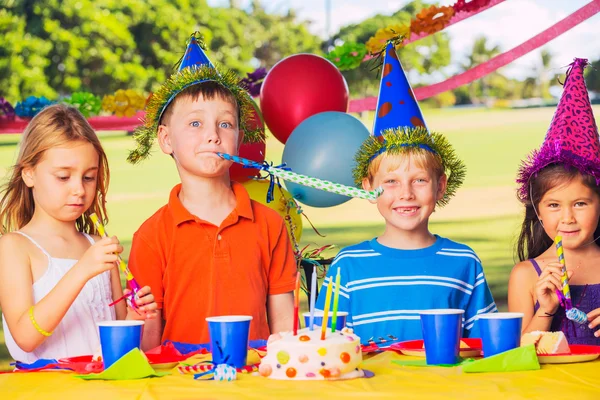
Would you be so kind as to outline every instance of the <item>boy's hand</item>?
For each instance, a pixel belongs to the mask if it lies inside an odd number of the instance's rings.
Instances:
[[[152,319],[156,317],[157,305],[152,294],[149,286],[145,286],[138,291],[137,294],[138,299],[132,298],[138,308],[136,313],[136,310],[128,306],[126,319],[133,320],[137,320]],[[128,295],[132,292],[128,289],[124,289],[124,295]]]
[[[123,250],[123,246],[121,246],[118,239],[114,236],[109,238],[103,238],[98,241],[88,248],[77,264],[78,267],[82,272],[87,280],[118,266],[118,256]]]
[[[549,263],[540,275],[536,283],[535,290],[536,296],[541,310],[549,314],[554,314],[558,308],[559,304],[559,300],[556,291],[562,291],[562,286],[561,282],[562,274],[562,265],[557,262],[555,263]],[[568,278],[572,277],[572,271],[567,271]]]
[[[587,314],[588,319],[589,323],[588,327],[591,329],[595,329],[596,328],[600,325],[600,308],[596,308]],[[596,337],[600,337],[600,330],[598,330],[594,332],[594,336]]]

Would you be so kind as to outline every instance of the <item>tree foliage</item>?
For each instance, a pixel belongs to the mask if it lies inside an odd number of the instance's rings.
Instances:
[[[591,66],[585,69],[584,73],[585,75],[586,83],[588,90],[600,94],[600,59],[591,62]]]
[[[79,91],[88,91],[98,95],[110,94],[121,88],[151,92],[172,73],[185,48],[185,42],[193,31],[204,33],[210,59],[216,64],[232,69],[242,75],[259,67],[270,68],[284,57],[303,52],[323,55],[331,43],[311,34],[306,21],[300,21],[292,9],[284,14],[268,13],[262,5],[265,1],[253,0],[248,7],[241,9],[239,1],[230,1],[227,7],[210,7],[206,0],[2,0],[0,8],[0,94],[14,103],[30,95],[47,97],[53,99]],[[417,86],[421,74],[443,73],[452,60],[447,33],[441,32],[411,44],[399,50],[400,59],[413,84]],[[378,29],[397,24],[407,24],[427,3],[421,0],[414,0],[391,15],[376,15],[361,22],[343,27],[332,37],[332,41],[365,43]],[[490,75],[485,81],[474,84],[468,93],[462,88],[454,92],[458,104],[489,96],[503,97],[515,93],[514,84],[499,75]],[[344,74],[353,97],[378,95],[379,76],[373,61]],[[484,38],[474,45],[469,65],[476,65],[496,53],[498,49],[488,48]],[[595,77],[590,77],[592,86],[597,87]],[[442,103],[450,104],[448,95]]]
[[[242,10],[236,7],[221,8],[208,6],[206,0],[7,0],[0,10],[0,94],[15,102],[30,95],[53,98],[83,90],[102,95],[124,88],[151,91],[171,73],[185,50],[185,43],[190,34],[197,30],[204,34],[208,48],[208,55],[214,63],[225,66],[241,74],[251,71],[258,66],[270,67],[285,56],[300,52],[320,53],[321,40],[309,32],[293,13],[282,15],[269,14],[255,4],[252,10]]]

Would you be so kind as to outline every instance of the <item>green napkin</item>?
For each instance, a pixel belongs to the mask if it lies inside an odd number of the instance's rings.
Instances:
[[[516,371],[539,370],[540,366],[534,344],[517,348],[490,357],[481,359],[467,364],[462,367],[463,371],[468,373],[479,372],[507,372]]]
[[[150,377],[159,377],[170,374],[170,372],[155,372],[147,360],[142,354],[138,348],[135,348],[129,352],[114,363],[110,367],[98,374],[75,375],[75,377],[87,380],[127,380],[140,379]]]
[[[417,360],[392,360],[391,363],[402,366],[421,367],[451,367],[460,366],[464,364],[469,363],[473,361],[473,359],[462,359],[458,363],[454,364],[448,364],[428,365],[425,359],[421,359]]]

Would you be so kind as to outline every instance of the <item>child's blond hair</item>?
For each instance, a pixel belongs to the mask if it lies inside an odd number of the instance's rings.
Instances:
[[[369,164],[367,178],[372,186],[374,177],[379,170],[382,162],[385,158],[389,160],[388,166],[389,170],[385,172],[392,171],[400,167],[401,163],[407,158],[418,167],[429,171],[436,180],[439,180],[445,172],[440,156],[428,150],[417,147],[410,147],[399,153],[390,154],[386,152],[378,156]]]
[[[25,183],[22,178],[23,169],[35,167],[41,160],[46,150],[72,142],[78,141],[91,143],[99,156],[97,180],[97,190],[92,205],[76,222],[77,229],[83,232],[96,234],[96,229],[87,215],[95,212],[103,222],[107,223],[106,210],[106,194],[109,182],[109,169],[106,155],[96,134],[85,118],[76,108],[57,103],[46,108],[36,115],[29,123],[22,135],[17,161],[10,171],[8,181],[3,186],[1,191],[3,195],[0,201],[0,234],[4,234],[21,228],[29,222],[34,214],[35,206],[32,191]]]

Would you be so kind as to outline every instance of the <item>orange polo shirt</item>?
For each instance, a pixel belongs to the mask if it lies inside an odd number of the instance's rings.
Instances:
[[[251,315],[253,319],[250,326],[250,339],[267,339],[270,333],[267,321],[267,296],[294,291],[296,270],[293,252],[284,221],[275,211],[250,199],[246,190],[241,184],[231,183],[236,199],[236,207],[218,227],[194,216],[184,207],[178,196],[181,189],[181,183],[174,187],[170,193],[169,202],[143,223],[134,236],[128,265],[141,286],[149,285],[162,312],[164,327],[162,339],[188,343],[208,343],[210,339],[205,317],[224,315]]]

